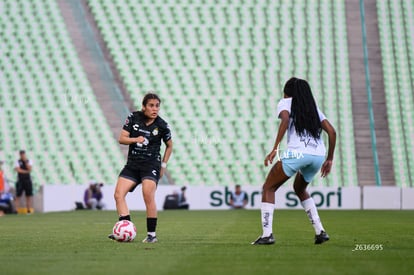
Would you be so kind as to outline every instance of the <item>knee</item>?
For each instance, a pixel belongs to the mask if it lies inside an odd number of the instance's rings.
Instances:
[[[114,197],[115,201],[119,201],[123,200],[125,196],[119,191],[117,190],[115,190]]]

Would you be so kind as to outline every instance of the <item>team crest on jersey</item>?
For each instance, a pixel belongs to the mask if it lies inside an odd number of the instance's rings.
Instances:
[[[153,135],[156,136],[158,135],[158,128],[155,128],[152,132]]]

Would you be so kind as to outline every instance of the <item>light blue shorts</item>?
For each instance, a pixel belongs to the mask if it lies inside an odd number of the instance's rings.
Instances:
[[[311,182],[314,177],[320,169],[326,157],[321,156],[305,154],[301,154],[300,157],[296,157],[286,158],[281,159],[283,171],[288,177],[292,177],[296,173],[299,171],[303,176],[306,182]]]

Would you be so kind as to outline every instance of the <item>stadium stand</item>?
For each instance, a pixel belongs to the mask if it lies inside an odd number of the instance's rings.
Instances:
[[[388,119],[389,123],[389,131],[391,139],[392,155],[394,165],[396,186],[409,187],[414,180],[414,145],[412,141],[414,136],[414,98],[413,94],[414,72],[414,39],[413,35],[414,31],[414,4],[410,1],[377,1],[378,25],[379,23],[382,63],[384,74],[384,80]]]
[[[3,10],[0,30],[0,71],[5,73],[0,73],[0,138],[2,151],[0,155],[6,162],[6,175],[10,178],[14,177],[14,162],[18,156],[17,151],[22,148],[26,149],[29,157],[34,161],[33,179],[36,189],[43,184],[84,184],[92,179],[113,185],[123,161],[123,157],[91,89],[68,35],[56,2],[52,0],[40,0],[38,1],[6,1],[2,3]]]
[[[163,99],[162,115],[171,123],[175,137],[175,151],[168,170],[177,185],[223,185],[242,184],[261,185],[268,170],[263,165],[263,159],[273,144],[277,129],[276,108],[284,82],[293,75],[309,80],[320,106],[338,130],[338,148],[335,160],[336,164],[332,175],[327,179],[316,178],[313,185],[348,186],[358,185],[355,156],[346,33],[344,1],[230,1],[198,1],[186,0],[173,3],[167,0],[113,1],[88,0],[88,5],[126,87],[138,107],[142,96],[148,90],[157,91]]]

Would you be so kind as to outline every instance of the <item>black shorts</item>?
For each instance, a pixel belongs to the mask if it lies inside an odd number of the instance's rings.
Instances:
[[[21,197],[24,190],[25,195],[28,196],[33,196],[33,190],[32,181],[29,179],[25,180],[18,180],[16,183],[16,195],[17,197]]]
[[[133,181],[137,184],[128,192],[133,192],[136,187],[137,186],[142,183],[143,180],[148,179],[154,181],[157,185],[159,180],[160,174],[160,169],[161,167],[159,162],[149,162],[147,163],[135,164],[133,165],[129,164],[125,165],[121,172],[120,171],[119,177],[122,177]]]

